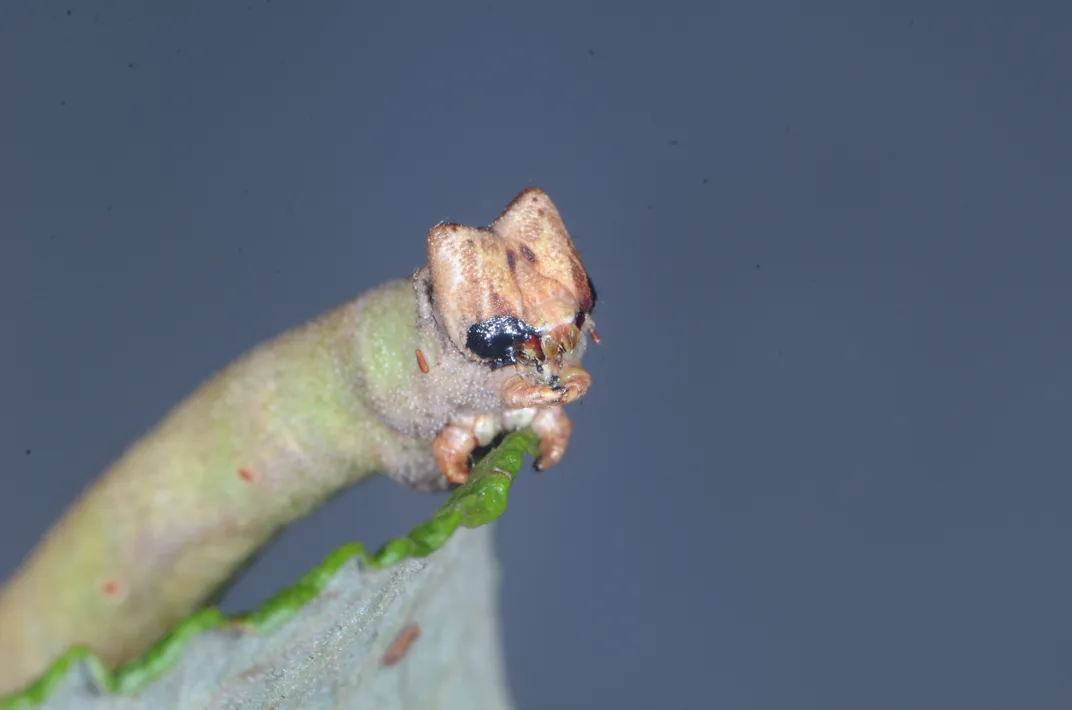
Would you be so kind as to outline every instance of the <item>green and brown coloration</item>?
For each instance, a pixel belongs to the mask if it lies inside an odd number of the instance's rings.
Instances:
[[[439,224],[428,235],[428,264],[408,279],[392,280],[308,323],[260,345],[205,382],[89,487],[45,537],[0,594],[0,694],[22,688],[71,647],[88,646],[107,668],[116,668],[141,652],[209,599],[246,560],[287,524],[307,514],[338,491],[379,471],[419,490],[443,490],[468,480],[470,454],[502,433],[529,427],[539,437],[537,468],[548,468],[562,458],[572,427],[561,406],[584,395],[591,377],[579,366],[589,335],[596,338],[590,315],[596,297],[570,238],[547,194],[532,187],[522,192],[488,229]]]
[[[511,433],[476,465],[469,480],[453,492],[428,520],[414,528],[404,537],[391,540],[370,556],[361,543],[349,543],[334,551],[318,566],[266,601],[256,611],[227,619],[217,608],[202,609],[180,622],[144,653],[128,661],[113,672],[86,646],[75,646],[52,664],[47,671],[21,692],[0,698],[0,710],[18,710],[38,706],[50,697],[79,663],[87,662],[100,687],[116,694],[136,694],[178,662],[188,643],[198,634],[231,626],[249,633],[267,634],[291,619],[323,590],[344,565],[356,558],[367,570],[385,569],[408,558],[426,557],[444,545],[458,527],[474,528],[493,522],[506,510],[509,492],[527,451],[534,454],[539,441],[531,431]]]

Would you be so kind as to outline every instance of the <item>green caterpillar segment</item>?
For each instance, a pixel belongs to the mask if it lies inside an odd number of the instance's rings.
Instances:
[[[48,532],[0,592],[0,694],[25,686],[71,647],[86,646],[109,669],[119,668],[212,598],[273,535],[338,492],[378,472],[417,490],[441,491],[468,480],[472,455],[504,433],[529,428],[539,440],[537,466],[544,471],[565,454],[573,427],[562,407],[586,394],[593,379],[580,365],[589,339],[599,342],[592,319],[596,292],[555,207],[543,191],[531,187],[521,192],[490,226],[482,229],[441,222],[427,234],[428,262],[407,279],[389,281],[315,319],[259,345],[204,382],[99,476]],[[397,541],[383,549],[384,561],[428,553],[451,525],[479,525],[505,501],[504,490],[487,485],[476,499],[464,495],[443,519],[409,541]]]
[[[368,392],[377,385],[355,386],[360,368],[368,368],[368,340],[359,337],[360,331],[396,333],[388,345],[375,341],[380,357],[410,361],[419,338],[411,280],[401,279],[389,283],[314,320],[262,344],[209,379],[136,443],[80,497],[48,533],[0,595],[0,693],[19,686],[73,644],[86,643],[111,668],[145,649],[168,628],[206,602],[254,552],[291,521],[304,516],[336,492],[386,467],[384,456],[402,459],[419,444],[381,422],[369,409]],[[406,398],[407,390],[396,385],[396,393]]]
[[[290,620],[302,607],[318,595],[344,565],[356,558],[368,570],[384,569],[408,558],[426,557],[443,546],[459,526],[471,528],[491,523],[506,510],[509,492],[526,452],[533,452],[539,441],[534,434],[527,430],[510,434],[475,466],[470,479],[451,494],[429,519],[414,527],[408,535],[389,541],[371,555],[360,542],[343,545],[327,556],[322,563],[267,600],[257,609],[249,613],[228,618],[216,608],[202,609],[182,621],[144,653],[112,671],[85,646],[70,649],[50,666],[41,677],[23,690],[0,699],[0,710],[12,710],[36,707],[45,701],[75,667],[83,662],[88,663],[100,686],[114,693],[126,695],[136,693],[171,668],[180,658],[188,642],[198,634],[235,623],[253,633],[268,633]]]

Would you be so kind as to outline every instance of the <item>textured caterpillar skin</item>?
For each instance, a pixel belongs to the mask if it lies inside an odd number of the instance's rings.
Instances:
[[[307,514],[336,492],[379,471],[419,490],[442,490],[464,477],[464,463],[472,449],[504,430],[530,426],[540,435],[544,468],[561,458],[571,430],[560,405],[584,394],[590,379],[579,366],[592,320],[578,324],[594,305],[594,295],[580,288],[574,264],[555,263],[541,243],[572,244],[546,194],[532,188],[521,193],[489,229],[439,224],[429,236],[429,262],[410,279],[395,279],[251,350],[206,381],[107,469],[52,527],[0,594],[0,694],[14,691],[32,681],[73,644],[86,644],[111,668],[141,652],[177,622],[198,608],[283,526]],[[479,280],[498,285],[519,267],[502,246],[512,239],[526,240],[546,262],[537,301],[527,300],[523,289],[513,305],[492,307],[534,323],[554,357],[515,360],[512,367],[494,366],[459,342],[465,322],[480,323],[488,315]],[[476,251],[483,266],[472,271]]]

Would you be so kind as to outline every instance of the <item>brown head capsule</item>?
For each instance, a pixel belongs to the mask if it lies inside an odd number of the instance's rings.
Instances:
[[[492,368],[510,368],[502,375],[504,398],[509,406],[523,407],[568,402],[583,396],[591,379],[580,366],[587,335],[595,333],[591,315],[596,298],[591,280],[553,202],[541,189],[529,188],[520,193],[488,228],[476,228],[455,224],[439,224],[428,235],[428,257],[437,316],[453,343],[472,359],[486,361]]]

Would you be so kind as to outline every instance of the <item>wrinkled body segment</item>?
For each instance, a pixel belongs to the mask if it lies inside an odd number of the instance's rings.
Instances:
[[[467,478],[471,452],[506,431],[529,426],[540,436],[539,469],[554,465],[564,453],[572,428],[561,406],[584,395],[591,378],[579,365],[589,337],[597,338],[590,318],[596,294],[555,208],[543,192],[532,188],[521,193],[488,229],[439,224],[428,235],[429,263],[410,278],[391,281],[259,346],[207,380],[105,471],[55,524],[0,593],[0,695],[31,682],[72,645],[85,644],[112,667],[143,651],[178,621],[197,609],[282,527],[308,513],[333,494],[378,471],[418,490],[443,490]]]

